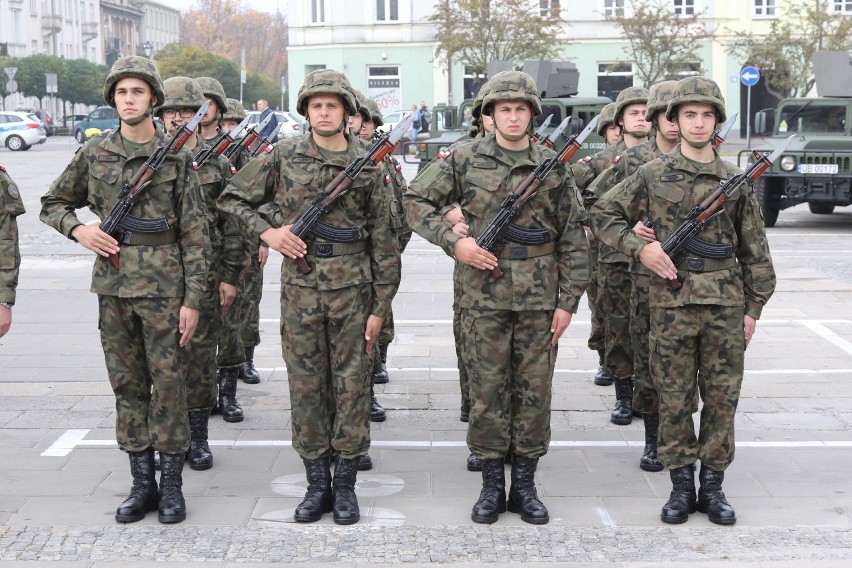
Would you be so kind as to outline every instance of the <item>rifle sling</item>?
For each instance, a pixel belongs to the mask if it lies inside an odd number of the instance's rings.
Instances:
[[[507,243],[495,256],[501,259],[509,259],[520,260],[547,255],[555,252],[555,242],[552,241],[547,243],[539,245],[520,245],[512,243]]]
[[[308,247],[308,255],[324,258],[346,255],[362,252],[366,250],[366,242],[362,240],[354,243],[311,243]]]

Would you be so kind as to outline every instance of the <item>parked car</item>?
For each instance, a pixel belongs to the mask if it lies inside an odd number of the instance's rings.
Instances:
[[[278,137],[282,138],[298,136],[307,131],[304,127],[303,122],[294,115],[285,111],[275,111],[274,113],[278,122]],[[246,115],[250,118],[248,126],[252,126],[259,123],[261,111],[246,111]]]
[[[88,114],[82,113],[76,113],[74,114],[69,114],[64,116],[59,122],[65,128],[67,128],[73,131],[77,124],[78,123],[84,120],[88,117]]]
[[[410,110],[406,111],[395,111],[387,114],[382,117],[384,124],[380,129],[384,132],[390,132],[397,124],[399,122],[410,114],[412,114]],[[408,137],[408,133],[406,133],[405,137]]]
[[[119,120],[117,111],[113,108],[109,106],[100,106],[93,111],[83,120],[77,123],[74,128],[74,137],[81,145],[91,136],[86,134],[87,130],[94,128],[102,132],[104,132],[118,127]]]
[[[43,144],[46,140],[47,135],[44,127],[38,116],[32,113],[9,111],[0,111],[0,143],[12,151],[26,151],[34,144]]]
[[[15,111],[36,115],[44,127],[47,136],[53,136],[55,133],[56,125],[50,112],[44,109],[23,108],[19,108]]]

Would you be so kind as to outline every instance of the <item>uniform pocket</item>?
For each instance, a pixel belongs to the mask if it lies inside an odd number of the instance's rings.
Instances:
[[[652,186],[652,193],[656,196],[672,203],[680,203],[683,199],[685,195],[685,190],[672,184],[659,183]]]

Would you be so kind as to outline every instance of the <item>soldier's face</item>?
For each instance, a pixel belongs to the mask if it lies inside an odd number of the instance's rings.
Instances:
[[[495,126],[499,133],[509,140],[515,140],[526,133],[532,119],[532,110],[530,104],[525,101],[510,101],[498,101],[494,104],[491,115]]]
[[[645,121],[645,115],[646,105],[641,103],[635,103],[627,106],[622,110],[621,123],[623,134],[641,138],[646,137],[650,128],[650,123]]]
[[[339,130],[344,123],[344,119],[345,109],[343,100],[340,96],[332,94],[318,94],[310,97],[307,106],[308,119],[312,129],[314,131],[321,135],[329,135]]]
[[[220,123],[222,127],[225,132],[230,132],[240,124],[236,121],[232,120],[224,120]]]
[[[678,107],[676,119],[682,139],[691,146],[698,148],[702,148],[711,142],[717,121],[716,110],[712,105],[703,103],[686,103]]]
[[[357,113],[348,117],[348,127],[349,133],[357,136],[360,135],[360,132],[364,123],[362,117],[360,113]]]
[[[678,141],[679,129],[677,122],[668,121],[665,117],[665,111],[661,110],[656,114],[657,132],[667,141],[671,143],[675,143]]]
[[[605,130],[604,135],[605,142],[607,146],[612,146],[616,144],[620,141],[622,137],[620,128],[613,123],[608,125]]]
[[[201,119],[205,122],[211,120],[218,115],[219,110],[217,104],[215,100],[209,97],[205,97],[209,104],[207,111]]]
[[[153,104],[155,100],[152,88],[146,81],[135,78],[124,78],[117,82],[114,89],[114,99],[116,108],[120,118],[125,121],[137,118],[144,114]]]
[[[366,140],[371,138],[375,132],[376,128],[375,124],[371,120],[363,123],[359,136],[361,138]]]

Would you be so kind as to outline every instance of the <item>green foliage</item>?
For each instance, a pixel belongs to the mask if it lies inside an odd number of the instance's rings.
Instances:
[[[815,77],[813,62],[815,52],[825,50],[852,51],[852,16],[830,12],[829,0],[791,0],[783,5],[783,12],[771,23],[768,35],[758,35],[751,32],[734,32],[735,40],[726,48],[729,54],[740,57],[748,64],[756,66],[765,78],[769,92],[780,98],[787,96],[805,96],[814,87]]]
[[[18,92],[25,96],[42,98],[47,96],[45,73],[55,73],[57,77],[57,92],[55,96],[72,104],[98,105],[104,103],[102,96],[103,84],[108,71],[106,66],[96,64],[84,59],[67,60],[51,55],[38,54],[21,58],[3,58],[2,67],[17,67],[15,80],[18,84]]]

